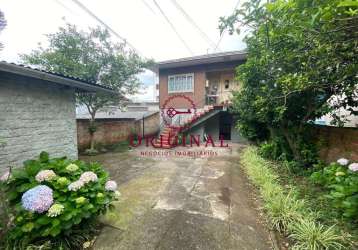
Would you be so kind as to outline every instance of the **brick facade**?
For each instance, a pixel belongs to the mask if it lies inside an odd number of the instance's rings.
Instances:
[[[165,69],[159,69],[159,96],[160,108],[162,108],[164,103],[171,95],[182,94],[189,97],[192,101],[193,100],[197,108],[200,109],[204,107],[206,99],[206,81],[208,78],[207,76],[213,72],[228,72],[232,75],[230,79],[233,77],[233,72],[237,66],[243,63],[243,61],[240,60],[236,61],[232,61],[215,63],[207,64],[199,64],[191,66],[182,67]],[[182,93],[168,94],[168,75],[184,74],[188,74],[190,73],[194,73],[194,93]],[[173,102],[171,106],[178,109],[185,109],[190,108],[188,104],[179,100]]]
[[[23,161],[37,156],[42,151],[48,151],[52,157],[66,156],[73,158],[77,158],[77,145],[75,111],[75,90],[71,88],[58,85],[44,81],[15,75],[6,73],[1,73],[0,78],[0,140],[4,142],[0,149],[0,171],[9,166],[21,166]]]
[[[204,71],[197,71],[189,72],[184,73],[194,73],[194,92],[190,93],[178,93],[168,94],[168,76],[173,74],[173,72],[169,74],[167,73],[160,74],[159,79],[159,88],[160,104],[160,108],[162,108],[165,102],[170,96],[178,94],[182,94],[190,98],[195,104],[197,108],[203,108],[205,104],[205,89],[206,75]],[[180,99],[174,99],[171,105],[176,108],[190,108],[191,106],[186,102],[184,102]]]
[[[342,128],[326,126],[314,126],[313,129],[317,137],[317,143],[320,149],[320,158],[326,162],[333,162],[340,158],[346,158],[351,161],[358,162],[358,128]]]

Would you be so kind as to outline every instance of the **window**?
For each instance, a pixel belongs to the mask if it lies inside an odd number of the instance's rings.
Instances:
[[[191,74],[172,75],[168,77],[168,93],[183,92],[194,92],[194,73],[189,73]]]
[[[225,89],[229,89],[229,83],[230,81],[229,80],[225,80]]]

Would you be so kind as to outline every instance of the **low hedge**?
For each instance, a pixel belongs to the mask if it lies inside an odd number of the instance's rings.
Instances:
[[[333,249],[346,249],[346,241],[343,236],[338,233],[338,229],[333,225],[329,227],[323,225],[317,221],[317,212],[309,209],[304,199],[299,199],[294,186],[287,185],[282,186],[279,181],[279,176],[275,173],[274,168],[271,162],[264,159],[258,154],[257,148],[253,147],[249,147],[242,152],[241,160],[241,164],[250,179],[258,188],[263,201],[265,210],[269,221],[274,228],[288,237],[294,242],[292,249],[322,250]]]

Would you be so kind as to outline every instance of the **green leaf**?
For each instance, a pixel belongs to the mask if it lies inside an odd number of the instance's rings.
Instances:
[[[75,224],[79,224],[81,222],[82,218],[78,216],[75,218],[74,217],[73,223]]]
[[[70,229],[72,227],[73,223],[70,221],[65,221],[67,222],[62,222],[61,225],[63,229]]]
[[[16,188],[17,191],[21,193],[22,193],[36,186],[38,184],[34,183],[25,183]]]
[[[40,154],[39,158],[40,162],[45,163],[49,161],[49,154],[47,152],[43,151],[40,153]]]
[[[84,207],[85,210],[89,210],[93,208],[94,207],[90,202],[88,205],[87,203]]]
[[[14,169],[12,172],[12,176],[16,179],[27,179],[29,177],[26,171],[22,168],[18,169]]]
[[[342,193],[338,192],[331,192],[331,196],[335,198],[341,198],[346,196]]]
[[[33,160],[29,160],[24,163],[25,167],[25,169],[26,173],[30,176],[34,176],[41,170],[41,166],[40,162]]]
[[[58,219],[56,218],[52,220],[51,224],[55,227],[59,225],[60,225],[61,221]]]
[[[61,220],[62,219],[66,221],[70,220],[72,217],[72,213],[70,212],[68,213],[67,213],[61,216]]]
[[[31,232],[34,227],[34,223],[30,222],[28,223],[27,223],[21,227],[21,230],[24,232]]]
[[[10,202],[11,201],[12,201],[16,199],[20,194],[16,191],[12,191],[8,193],[7,196]]]
[[[59,227],[54,227],[50,229],[49,234],[54,237],[61,233],[61,228]]]
[[[37,223],[41,225],[46,225],[50,223],[51,223],[51,218],[50,218],[45,215],[42,216],[36,220],[36,224]]]
[[[338,7],[358,7],[358,1],[354,0],[344,0],[346,1],[341,1],[338,5]]]

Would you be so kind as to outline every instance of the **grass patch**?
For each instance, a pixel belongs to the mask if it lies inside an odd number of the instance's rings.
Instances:
[[[243,151],[241,163],[244,169],[250,179],[259,189],[260,194],[264,202],[264,208],[267,214],[272,227],[290,238],[294,241],[294,245],[292,249],[305,249],[309,250],[332,249],[347,249],[349,243],[346,238],[339,232],[339,228],[334,225],[327,226],[319,221],[319,213],[315,211],[305,199],[300,196],[300,190],[294,185],[287,183],[283,185],[279,174],[277,165],[264,159],[257,154],[257,149],[253,147],[249,147]]]

